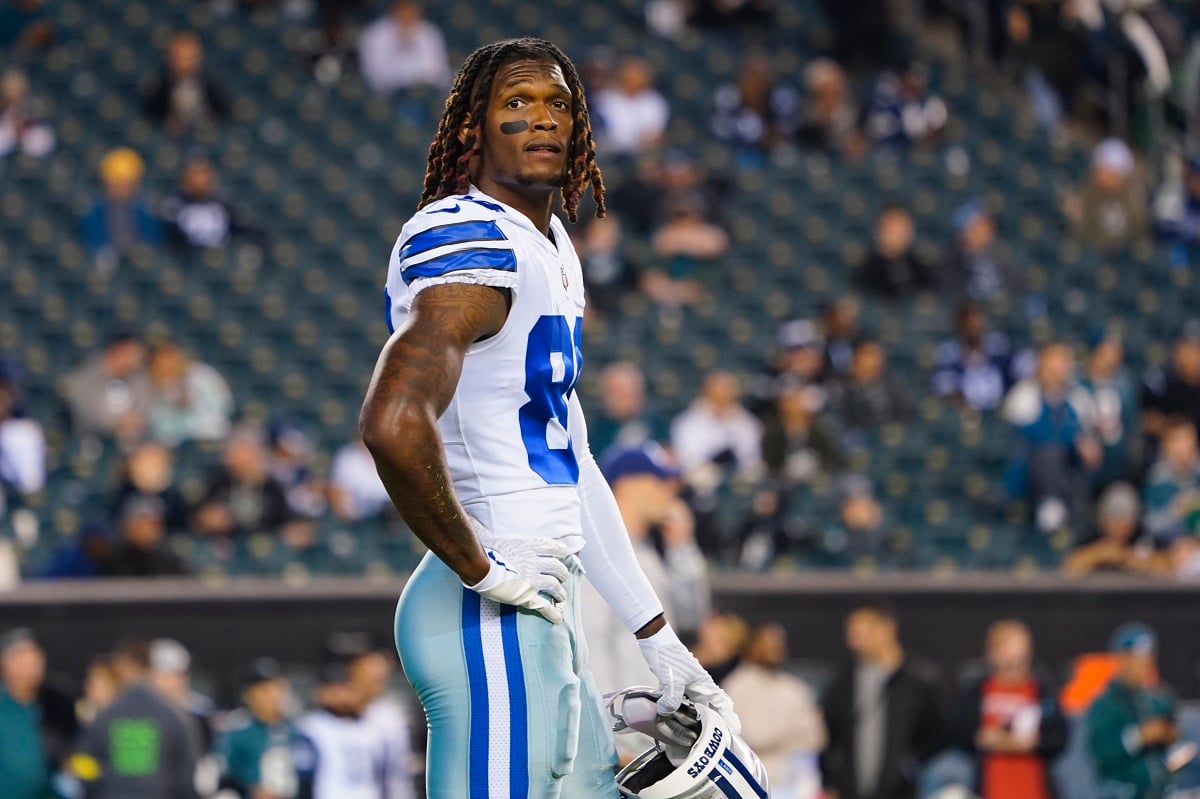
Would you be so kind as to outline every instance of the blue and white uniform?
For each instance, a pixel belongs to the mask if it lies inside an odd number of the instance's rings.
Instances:
[[[586,430],[574,389],[583,361],[580,349],[584,303],[582,271],[572,244],[560,221],[552,217],[549,237],[541,233],[528,217],[473,188],[469,194],[449,197],[426,206],[405,225],[392,252],[387,283],[386,309],[391,330],[402,328],[417,294],[432,285],[458,282],[511,290],[512,304],[502,330],[468,349],[455,395],[438,423],[456,496],[476,523],[492,538],[558,538],[569,550],[565,624],[553,625],[537,613],[494,602],[463,586],[456,574],[430,553],[406,585],[396,613],[397,646],[406,672],[423,705],[429,722],[428,787],[430,799],[617,798],[610,726],[586,667],[587,653],[579,617],[578,587],[584,571],[630,631],[637,630],[663,611],[636,562],[613,498],[587,447]]]

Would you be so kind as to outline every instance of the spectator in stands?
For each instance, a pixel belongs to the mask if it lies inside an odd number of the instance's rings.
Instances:
[[[741,617],[731,613],[712,614],[702,622],[697,632],[695,643],[691,647],[692,652],[713,678],[720,685],[738,666],[750,633],[749,627]]]
[[[244,428],[234,432],[225,444],[222,468],[210,477],[202,500],[192,518],[193,527],[200,533],[215,536],[242,536],[257,532],[279,534],[293,523],[293,515],[289,507],[284,487],[269,472],[269,457],[262,435],[256,430]]]
[[[734,188],[728,178],[706,171],[693,155],[680,148],[669,148],[660,154],[653,152],[644,153],[639,157],[635,176],[616,185],[613,191],[611,205],[620,215],[622,228],[635,237],[649,237],[669,220],[671,211],[683,201],[701,201],[705,220],[715,223],[721,222],[721,208],[729,203]]]
[[[948,108],[942,98],[929,92],[927,68],[918,63],[911,63],[897,71],[886,70],[876,79],[867,113],[866,131],[875,143],[901,147],[935,141],[941,134],[949,121]]]
[[[1096,522],[1094,532],[1066,557],[1063,564],[1064,573],[1074,576],[1084,576],[1099,572],[1143,572],[1166,573],[1172,568],[1166,551],[1156,550],[1151,539],[1141,530],[1141,504],[1136,489],[1128,483],[1116,482],[1109,485],[1100,496],[1095,509]]]
[[[112,554],[107,573],[116,577],[163,577],[184,575],[188,573],[188,568],[179,556],[172,551],[164,540],[166,532],[166,509],[162,500],[154,497],[132,497],[122,505],[117,524],[121,537]]]
[[[883,506],[879,503],[870,480],[860,475],[851,475],[840,481],[839,495],[838,523],[823,532],[823,550],[835,564],[842,567],[859,565],[863,562],[887,566],[891,548]]]
[[[740,403],[740,387],[736,376],[724,370],[713,370],[704,376],[699,396],[671,424],[672,447],[688,483],[716,485],[727,471],[747,478],[761,472],[761,448],[762,424]]]
[[[356,438],[339,449],[333,459],[330,476],[330,505],[337,518],[348,521],[357,521],[392,517],[392,506],[385,488],[379,477],[369,452],[360,439]]]
[[[147,441],[137,446],[125,457],[118,487],[109,506],[111,518],[115,521],[123,516],[127,503],[136,500],[151,500],[162,505],[164,512],[164,523],[168,532],[182,532],[186,525],[186,507],[183,497],[176,486],[173,455],[164,445]]]
[[[52,127],[45,122],[46,111],[37,100],[31,96],[29,82],[24,73],[16,69],[9,69],[0,78],[0,158],[18,151],[24,155],[36,158],[44,157],[52,151],[56,143],[56,138]]]
[[[960,307],[956,317],[956,337],[940,344],[937,351],[936,368],[932,381],[932,389],[935,396],[946,398],[973,410],[990,411],[999,407],[1009,389],[1019,376],[1018,359],[1014,359],[1008,339],[1001,333],[989,330],[986,313],[981,306],[969,302]]]
[[[174,799],[193,799],[198,795],[195,790],[196,762],[184,720],[174,707],[149,685],[150,647],[146,641],[129,640],[119,644],[113,654],[112,666],[121,691],[111,706],[101,711],[83,736],[78,753],[70,759],[71,771],[84,785],[83,794],[89,799],[128,799],[132,797],[170,797]]]
[[[606,315],[615,310],[623,297],[632,287],[631,275],[624,252],[625,232],[623,222],[613,213],[602,218],[586,217],[581,212],[580,223],[569,230],[580,259],[585,286],[589,299],[589,309]]]
[[[385,788],[381,796],[385,799],[414,799],[414,777],[417,771],[414,767],[407,714],[402,704],[391,692],[391,680],[394,669],[394,659],[390,654],[376,647],[369,647],[348,660],[347,673],[349,686],[365,698],[365,708],[362,715],[362,723],[376,734],[378,745],[383,749],[383,759]]]
[[[195,691],[192,686],[190,669],[192,661],[191,655],[183,645],[174,639],[160,638],[151,642],[149,682],[153,689],[179,712],[184,720],[197,761],[203,761],[211,750],[214,738],[213,717],[215,706],[211,699]]]
[[[763,428],[762,443],[763,458],[769,474],[784,489],[810,483],[819,476],[839,472],[845,465],[845,455],[841,440],[832,424],[821,411],[822,399],[818,389],[798,385],[784,388],[776,398],[774,412],[766,415]]]
[[[1128,145],[1119,139],[1111,138],[1103,141],[1093,149],[1091,173],[1087,183],[1065,203],[1065,211],[1074,233],[1083,243],[1108,251],[1124,249],[1149,230],[1149,205],[1145,190],[1135,172],[1134,156]]]
[[[860,311],[860,303],[853,295],[847,294],[838,297],[824,306],[821,312],[820,326],[824,339],[824,362],[823,377],[834,378],[847,373],[850,367],[853,355],[853,345],[861,336],[859,319]]]
[[[285,491],[289,509],[294,516],[302,518],[318,518],[326,512],[328,505],[328,490],[323,481],[317,479],[313,470],[315,448],[303,426],[297,419],[287,416],[276,416],[270,420],[267,432],[267,441],[269,449],[269,462],[268,469],[271,476]]]
[[[161,75],[150,85],[146,94],[146,109],[148,114],[164,126],[169,133],[180,134],[194,128],[208,126],[221,122],[228,116],[230,103],[226,92],[204,69],[204,47],[199,35],[192,31],[181,31],[174,34],[167,43],[165,66]]]
[[[798,139],[803,146],[833,155],[843,155],[852,159],[862,155],[867,148],[867,141],[861,130],[860,112],[853,102],[846,73],[838,63],[828,58],[818,58],[807,65],[804,70],[805,99],[803,103]]]
[[[442,87],[449,85],[452,76],[443,35],[434,24],[423,18],[420,4],[411,0],[400,0],[391,4],[389,12],[376,20],[364,29],[359,39],[359,58],[364,80],[371,91],[381,94],[423,86]]]
[[[693,515],[679,495],[679,473],[661,446],[649,441],[635,446],[616,449],[601,461],[602,470],[613,492],[637,559],[663,602],[669,617],[685,638],[691,637],[708,615],[711,603],[706,561],[695,541]],[[585,586],[581,601],[586,636],[591,654],[590,667],[601,691],[614,691],[631,684],[640,684],[651,677],[627,628],[604,603],[591,584]],[[632,756],[641,752],[635,746],[618,741],[620,750]]]
[[[155,347],[150,356],[148,373],[150,385],[148,419],[148,433],[151,438],[168,446],[175,446],[186,441],[214,441],[224,439],[230,433],[234,399],[227,383],[214,368],[207,364],[193,359],[177,344],[164,343]]]
[[[854,282],[862,290],[891,299],[906,297],[931,287],[933,282],[929,266],[914,252],[915,228],[911,213],[904,205],[894,204],[884,205],[876,219],[874,248],[863,263],[855,271]]]
[[[233,791],[242,799],[265,797],[309,796],[313,755],[309,743],[289,716],[289,684],[276,660],[264,657],[255,660],[245,668],[241,679],[244,711],[234,711],[227,727],[217,739],[215,748],[221,764],[221,786]]]
[[[28,61],[36,52],[45,50],[55,41],[56,27],[46,0],[16,0],[0,10],[0,50],[20,61]]]
[[[1033,799],[1053,799],[1055,793],[1050,771],[1051,763],[1066,747],[1068,731],[1066,721],[1056,697],[1056,689],[1048,675],[1034,666],[1032,633],[1025,624],[1017,620],[1008,619],[994,622],[988,629],[986,640],[986,673],[967,682],[962,688],[958,702],[957,736],[963,747],[974,753],[978,778],[977,791],[982,799],[1008,799],[1014,797]]]
[[[350,684],[346,665],[339,661],[322,668],[314,695],[315,708],[301,718],[299,726],[312,745],[315,753],[312,799],[336,799],[347,796],[371,797],[377,799],[386,797],[386,753],[380,744],[376,731],[363,722],[362,716],[367,704],[365,695]]]
[[[1006,296],[1010,288],[1011,263],[1009,254],[997,241],[995,219],[979,200],[969,200],[956,210],[953,219],[956,237],[953,245],[946,254],[938,271],[938,276],[942,289],[953,297],[983,303]]]
[[[880,341],[873,339],[863,339],[855,344],[850,370],[847,375],[830,384],[831,405],[844,425],[851,431],[866,432],[888,423],[905,421],[911,414],[911,403],[904,388],[887,370],[887,353]]]
[[[666,222],[653,233],[651,245],[657,265],[646,269],[642,275],[641,286],[644,292],[661,305],[670,306],[690,305],[702,298],[704,290],[702,282],[698,279],[699,267],[715,262],[727,253],[730,245],[730,238],[723,228],[711,222],[705,217],[703,200],[696,196],[679,197],[671,207]]]
[[[826,732],[820,708],[810,687],[784,669],[788,656],[786,632],[780,624],[770,623],[756,628],[748,643],[741,664],[723,681],[722,686],[737,705],[743,724],[743,738],[763,762],[772,792],[779,796],[815,797],[821,788],[817,754],[825,748]]]
[[[720,85],[714,96],[714,115],[711,122],[712,133],[719,139],[733,146],[742,166],[756,166],[761,164],[762,155],[794,138],[798,129],[800,108],[799,96],[793,88],[776,79],[769,59],[765,56],[749,56],[743,63],[735,81]]]
[[[609,157],[634,154],[657,147],[665,131],[670,112],[666,99],[654,87],[654,74],[649,63],[641,58],[627,58],[618,67],[614,85],[603,89],[596,95],[592,104],[604,122],[602,147]]]
[[[1017,496],[1028,496],[1034,508],[1037,526],[1045,533],[1067,526],[1077,529],[1085,521],[1092,474],[1102,465],[1103,451],[1100,445],[1084,427],[1069,395],[1074,369],[1074,355],[1069,345],[1062,342],[1051,342],[1041,348],[1035,375],[1016,384],[1005,399],[1003,414],[1019,435],[1017,454],[1008,476],[1010,491]]]
[[[1101,796],[1118,796],[1133,799],[1162,799],[1167,782],[1166,753],[1178,739],[1179,729],[1175,719],[1175,699],[1169,687],[1160,683],[1157,670],[1157,638],[1151,629],[1139,622],[1120,626],[1114,633],[1108,649],[1119,658],[1118,672],[1106,689],[1091,705],[1086,716],[1087,746],[1099,778]]]
[[[1200,156],[1193,156],[1184,162],[1182,180],[1166,180],[1159,190],[1154,202],[1154,212],[1156,227],[1159,233],[1178,248],[1172,251],[1172,262],[1181,266],[1189,263],[1188,247],[1193,247],[1200,243]]]
[[[935,684],[926,667],[908,658],[898,637],[896,619],[891,608],[881,604],[860,606],[846,618],[846,638],[853,660],[840,670],[826,693],[822,703],[829,741],[821,762],[824,784],[841,799],[913,799],[917,796],[915,782],[920,765],[940,749],[944,742],[945,723]]]
[[[45,485],[47,475],[45,434],[40,424],[23,413],[20,403],[20,371],[15,361],[0,357],[0,519],[5,519],[10,496],[18,502],[41,491]]]
[[[1024,82],[1033,105],[1036,120],[1043,129],[1055,133],[1059,131],[1065,114],[1072,112],[1072,104],[1085,77],[1084,66],[1090,32],[1082,16],[1086,4],[1047,2],[1043,0],[1021,0],[1007,5],[1007,32],[1017,59],[1024,69]]]
[[[72,699],[48,684],[45,679],[46,663],[45,653],[27,628],[17,628],[0,635],[0,785],[4,786],[6,799],[44,799],[51,795],[51,775],[64,759],[78,732]]]
[[[1161,440],[1160,458],[1150,467],[1144,490],[1145,515],[1144,524],[1147,532],[1157,544],[1167,544],[1184,535],[1200,533],[1200,446],[1197,442],[1197,430],[1189,419],[1175,418],[1167,421]]]
[[[96,258],[97,265],[103,269],[112,269],[119,257],[127,255],[139,245],[155,246],[162,243],[164,235],[161,223],[150,211],[141,194],[141,184],[145,164],[136,151],[122,146],[108,152],[100,162],[99,169],[103,189],[102,194],[82,220],[81,230],[83,242]]]
[[[601,458],[614,446],[631,447],[652,440],[662,440],[668,432],[666,425],[647,405],[645,376],[640,366],[631,361],[616,361],[606,366],[600,373],[598,384],[599,389],[598,408],[588,416],[588,435],[590,448]]]
[[[751,410],[764,419],[768,419],[774,414],[776,402],[783,392],[794,389],[807,389],[805,396],[813,412],[823,409],[827,400],[823,380],[826,368],[825,355],[825,340],[818,325],[807,319],[792,319],[781,324],[776,330],[777,353],[774,364],[754,378],[748,404]]]
[[[113,529],[106,523],[92,521],[85,523],[77,537],[56,547],[42,571],[40,577],[47,579],[90,579],[104,576],[110,572],[114,548]]]
[[[93,356],[65,377],[65,393],[70,409],[75,432],[79,434],[94,434],[128,441],[139,438],[146,428],[149,399],[149,383],[146,371],[146,348],[139,334],[129,329],[114,334],[101,352]]]
[[[220,198],[217,192],[218,178],[213,162],[202,153],[191,153],[183,166],[178,188],[163,201],[162,215],[166,223],[169,239],[176,245],[193,248],[219,248],[227,246],[237,237],[242,236],[253,239],[261,239],[262,233],[245,219],[231,205]]]
[[[1124,350],[1121,339],[1112,333],[1097,332],[1089,338],[1089,348],[1080,377],[1071,391],[1071,404],[1078,411],[1083,429],[1099,443],[1103,451],[1102,464],[1095,476],[1096,484],[1103,485],[1126,476],[1129,469],[1128,434],[1135,426],[1136,400],[1133,383],[1123,366]]]
[[[1147,455],[1153,459],[1158,439],[1162,435],[1167,419],[1177,416],[1187,418],[1200,430],[1200,319],[1192,319],[1182,325],[1173,345],[1170,365],[1164,368],[1156,367],[1148,370],[1141,392],[1141,402],[1143,429],[1149,439]]]

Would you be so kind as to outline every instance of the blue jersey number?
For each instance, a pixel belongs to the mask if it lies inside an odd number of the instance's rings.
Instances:
[[[550,485],[575,485],[578,480],[578,463],[568,435],[568,399],[576,384],[582,364],[581,344],[582,320],[577,318],[573,335],[565,316],[541,316],[529,334],[526,352],[526,378],[524,390],[529,399],[519,410],[519,424],[531,469]]]

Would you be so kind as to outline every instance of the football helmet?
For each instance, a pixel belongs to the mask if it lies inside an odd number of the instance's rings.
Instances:
[[[630,762],[617,776],[619,790],[626,799],[768,799],[768,787],[765,769],[758,757],[740,737],[733,733],[715,710],[685,699],[678,710],[666,716],[658,715],[656,704],[662,692],[649,687],[634,687],[605,696],[615,734],[632,729],[654,738],[655,744]]]

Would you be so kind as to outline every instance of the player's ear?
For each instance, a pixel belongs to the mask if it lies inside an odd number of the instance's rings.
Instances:
[[[457,137],[460,143],[461,144],[465,143],[469,134],[473,132],[476,134],[476,141],[478,141],[478,130],[476,126],[474,126],[469,114],[464,120],[457,133]]]

